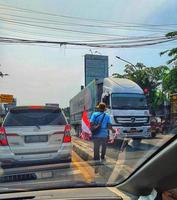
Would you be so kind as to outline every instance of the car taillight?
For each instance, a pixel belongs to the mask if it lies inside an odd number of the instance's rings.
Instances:
[[[67,143],[71,142],[71,134],[70,136],[71,126],[68,124],[66,124],[64,132],[64,136],[63,141],[65,143]]]
[[[64,132],[66,133],[71,131],[71,127],[68,123],[67,125],[66,123]]]
[[[34,109],[43,109],[45,107],[43,106],[29,106],[29,108]]]
[[[69,135],[65,135],[63,141],[63,143],[67,143],[71,142],[71,136]]]
[[[8,144],[7,137],[6,136],[6,132],[4,127],[1,127],[0,130],[0,146],[7,146]]]

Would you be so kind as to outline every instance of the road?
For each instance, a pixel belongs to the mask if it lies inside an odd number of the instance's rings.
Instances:
[[[33,166],[4,169],[1,169],[0,174],[5,177],[6,175],[6,179],[1,179],[0,186],[1,190],[7,190],[11,189],[15,190],[28,189],[33,189],[40,186],[43,188],[48,187],[64,187],[70,185],[80,186],[84,184],[91,184],[98,183],[96,184],[107,183],[113,183],[118,180],[121,181],[126,177],[151,154],[160,146],[172,136],[170,135],[160,135],[154,139],[146,139],[142,140],[140,144],[134,144],[131,140],[123,152],[120,152],[120,146],[116,145],[108,145],[107,152],[106,162],[100,164],[102,165],[95,166],[93,160],[93,143],[89,141],[84,141],[76,137],[73,137],[72,163],[69,165],[66,163],[52,164],[37,166]],[[32,180],[24,181],[26,180],[20,181],[18,180],[24,175],[23,179],[27,174],[31,174],[35,176]],[[21,177],[17,177],[18,174],[21,174]],[[79,153],[84,151],[86,154]],[[81,151],[79,150],[84,149]]]

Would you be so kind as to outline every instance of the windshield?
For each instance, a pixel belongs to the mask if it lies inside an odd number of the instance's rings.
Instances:
[[[145,96],[141,94],[118,94],[114,93],[116,94],[112,94],[111,98],[112,106],[113,109],[131,109],[129,110],[134,109],[148,109]]]
[[[102,186],[116,185],[122,183],[130,176],[165,144],[171,140],[177,133],[177,11],[177,0],[143,0],[139,1],[129,0],[35,0],[0,0],[0,193],[14,191],[24,191],[45,189]]]

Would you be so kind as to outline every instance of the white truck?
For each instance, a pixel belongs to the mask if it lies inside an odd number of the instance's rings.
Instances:
[[[102,80],[94,80],[89,84],[74,97],[70,101],[70,123],[75,129],[78,135],[81,130],[81,122],[82,112],[86,109],[90,117],[92,113],[93,113],[98,102],[105,102],[107,106],[107,112],[111,117],[112,122],[113,126],[117,131],[116,135],[110,135],[116,139],[127,138],[137,139],[146,138],[151,138],[150,124],[149,122],[150,118],[150,114],[147,105],[146,98],[143,91],[137,84],[130,80],[111,77],[109,77]]]

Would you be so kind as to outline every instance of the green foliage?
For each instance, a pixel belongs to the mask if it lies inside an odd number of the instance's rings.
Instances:
[[[162,51],[164,52],[160,52],[160,56],[164,55],[164,54],[168,53],[168,56],[173,58],[169,60],[168,60],[167,64],[169,64],[177,60],[177,48],[173,48],[173,49]],[[174,38],[172,37],[176,38],[177,36],[177,31],[175,31],[173,32],[167,33],[166,36],[168,38]]]
[[[177,36],[177,31],[172,31],[174,32],[170,32],[166,34],[166,37],[170,38],[173,37]]]
[[[168,75],[165,76],[163,80],[163,87],[166,92],[171,93],[177,93],[177,66],[169,72]],[[175,61],[177,61],[177,48],[172,48],[174,49],[164,51],[159,54],[162,55],[168,53],[168,56],[173,58],[171,59],[167,62],[169,64]],[[170,38],[177,37],[177,31],[173,31],[175,32],[170,32],[166,34],[166,37]]]
[[[174,68],[164,77],[163,82],[163,87],[164,91],[165,91],[172,94],[175,93],[177,93],[177,67]]]
[[[124,72],[126,72],[122,75],[117,73],[113,74],[114,77],[123,78],[127,78],[137,83],[140,87],[144,89],[144,88],[155,89],[160,83],[161,85],[160,81],[163,79],[164,75],[168,74],[169,73],[169,69],[167,66],[151,67],[147,67],[143,64],[142,63],[138,63],[134,66],[130,65],[125,65],[125,69]]]
[[[165,94],[163,94],[165,93],[161,91],[157,89],[158,90],[154,90],[153,93],[152,97],[153,95],[153,97],[151,101],[151,107],[153,111],[154,109],[154,111],[159,109],[162,104],[163,106],[164,101],[168,99],[167,98]]]

